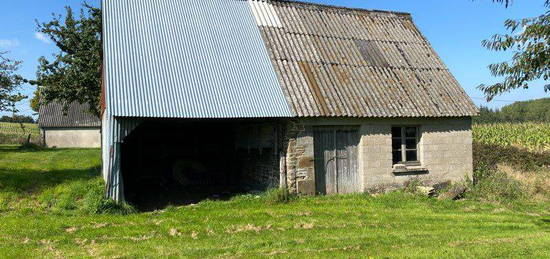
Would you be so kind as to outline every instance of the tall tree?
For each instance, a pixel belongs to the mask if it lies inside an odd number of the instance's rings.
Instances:
[[[46,23],[38,23],[38,31],[45,34],[53,41],[60,51],[51,62],[43,56],[39,60],[39,66],[37,74],[37,80],[30,83],[37,85],[41,102],[48,103],[54,101],[63,103],[66,110],[71,102],[90,103],[90,112],[99,116],[101,66],[102,58],[101,35],[101,10],[85,3],[77,18],[70,7],[66,7],[66,13],[64,17],[60,15],[54,15],[51,21]]]
[[[37,113],[39,112],[40,106],[40,92],[38,89],[34,92],[34,96],[31,98],[30,102],[30,106],[33,111]]]
[[[5,57],[6,52],[0,52],[0,111],[17,112],[15,104],[19,101],[27,97],[19,93],[14,93],[23,81],[22,77],[16,74],[15,73],[21,63],[20,61],[16,61],[9,59]]]
[[[481,44],[489,50],[500,51],[513,51],[514,53],[511,61],[488,65],[493,76],[505,77],[502,81],[498,83],[490,85],[481,84],[478,88],[485,93],[488,101],[500,94],[519,88],[528,88],[530,82],[541,79],[546,80],[550,80],[550,0],[546,0],[544,6],[546,10],[545,13],[537,17],[518,20],[509,20],[505,21],[505,26],[509,33],[504,35],[499,34],[495,35],[489,40],[484,40]],[[509,5],[512,0],[494,0]],[[550,91],[550,83],[544,86],[546,91]]]

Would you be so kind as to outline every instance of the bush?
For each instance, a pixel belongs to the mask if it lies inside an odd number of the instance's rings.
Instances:
[[[505,203],[509,203],[527,199],[526,190],[522,184],[518,181],[509,177],[506,173],[500,171],[478,170],[474,174],[475,183],[473,186],[471,191],[467,193],[467,197],[477,199],[494,202]]]

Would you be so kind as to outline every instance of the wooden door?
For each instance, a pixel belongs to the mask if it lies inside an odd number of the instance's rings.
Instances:
[[[316,189],[317,193],[325,194],[346,193],[358,192],[360,187],[360,181],[357,170],[357,145],[359,141],[357,128],[353,127],[319,127],[314,129],[315,169]]]

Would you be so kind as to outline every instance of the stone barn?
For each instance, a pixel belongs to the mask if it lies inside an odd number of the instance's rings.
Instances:
[[[432,183],[461,180],[472,175],[472,151],[471,116],[477,115],[477,108],[443,63],[407,13],[355,9],[290,1],[228,0],[121,1],[103,0],[104,79],[103,90],[103,172],[108,196],[118,201],[151,202],[170,196],[191,199],[242,191],[282,187],[301,194],[330,194],[360,192],[398,187],[415,177]]]
[[[41,105],[39,109],[39,115],[38,122],[44,144],[49,147],[68,148],[99,148],[101,145],[101,120],[97,117],[88,112],[88,104],[71,103],[65,112],[61,103],[53,102],[52,103]]]

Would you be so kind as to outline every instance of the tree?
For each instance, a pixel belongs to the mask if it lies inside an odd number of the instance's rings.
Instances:
[[[546,123],[550,122],[550,98],[543,98],[534,100],[516,102],[505,106],[500,109],[495,109],[495,110],[482,106],[480,108],[480,114],[474,118],[474,122],[479,123],[517,122],[533,122]]]
[[[0,52],[0,111],[17,112],[15,105],[17,102],[27,97],[19,93],[14,93],[21,84],[23,82],[23,78],[15,73],[21,63],[20,61],[16,61],[9,59],[3,56],[8,52]]]
[[[40,91],[37,89],[34,93],[34,95],[30,101],[30,106],[33,111],[37,113],[39,112],[40,106]]]
[[[17,123],[35,123],[35,121],[31,116],[19,115],[15,114],[12,116],[4,116],[0,117],[0,122]]]
[[[64,109],[67,110],[70,103],[75,102],[90,104],[90,112],[98,117],[100,112],[100,85],[102,56],[101,33],[102,28],[101,19],[101,10],[85,3],[77,19],[70,7],[66,7],[66,14],[64,18],[60,15],[54,15],[51,21],[46,23],[38,23],[38,31],[48,36],[60,50],[52,62],[43,57],[40,58],[36,81],[30,81],[39,88],[40,101],[45,103],[54,102],[59,102],[65,105]]]
[[[506,20],[505,27],[511,33],[503,35],[498,34],[493,36],[490,40],[484,40],[481,44],[489,50],[500,51],[505,51],[512,50],[514,53],[511,61],[488,65],[493,76],[497,76],[504,77],[503,81],[495,84],[489,85],[483,84],[477,87],[484,92],[488,101],[498,95],[514,89],[521,88],[527,89],[530,82],[540,79],[546,80],[550,79],[550,0],[546,0],[544,5],[547,9],[545,13],[537,17],[518,20]],[[509,5],[510,0],[495,0]],[[550,84],[545,86],[545,91],[550,90]]]

